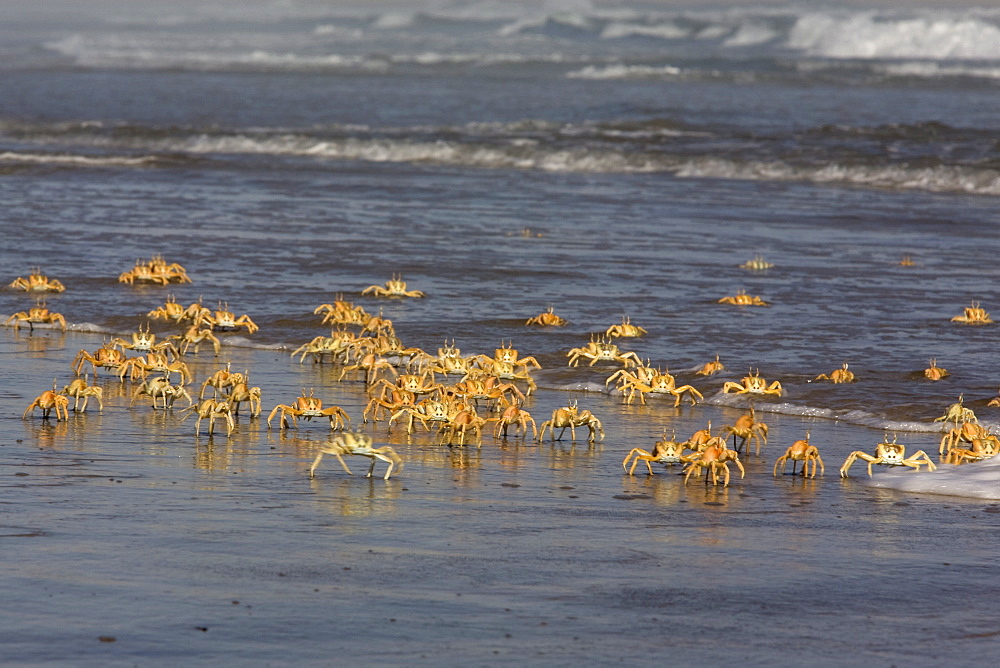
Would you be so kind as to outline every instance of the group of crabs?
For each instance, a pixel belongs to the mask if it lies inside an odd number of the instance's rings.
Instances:
[[[439,348],[436,356],[402,343],[387,317],[372,315],[342,297],[314,309],[332,329],[330,336],[318,336],[292,352],[292,357],[342,363],[341,380],[351,372],[361,372],[370,397],[362,415],[365,423],[387,418],[389,431],[399,419],[407,420],[407,434],[418,424],[426,430],[436,427],[442,443],[463,445],[472,437],[481,446],[483,429],[493,421],[495,439],[506,438],[512,426],[515,437],[526,438],[529,429],[539,442],[548,430],[553,441],[578,427],[588,428],[588,443],[605,437],[602,424],[589,410],[580,410],[575,400],[555,410],[539,429],[522,404],[537,386],[530,372],[542,367],[533,356],[521,357],[511,343],[498,347],[492,355],[462,356],[454,341]],[[72,365],[78,378],[58,391],[56,383],[29,405],[23,417],[40,408],[46,418],[54,411],[57,420],[68,419],[69,398],[75,398],[74,411],[84,411],[92,396],[103,410],[101,387],[88,385],[82,366],[91,363],[95,380],[100,367],[139,383],[129,404],[146,395],[155,408],[171,409],[178,398],[189,403],[181,412],[197,413],[196,434],[205,419],[211,436],[217,419],[225,422],[230,436],[242,403],[248,403],[252,419],[261,414],[261,389],[249,385],[249,374],[220,368],[202,384],[197,404],[184,387],[193,377],[181,358],[207,340],[218,356],[221,341],[212,332],[245,328],[250,335],[259,329],[247,314],[237,318],[223,303],[213,311],[196,302],[184,308],[171,297],[146,316],[185,326],[185,331],[159,342],[146,324],[127,339],[115,338],[93,353],[81,349]],[[630,476],[642,460],[652,475],[652,462],[685,465],[685,485],[695,471],[704,471],[714,484],[729,485],[729,461],[746,474],[738,455],[756,439],[758,456],[767,439],[767,425],[756,420],[754,407],[714,437],[710,425],[682,443],[663,435],[650,451],[634,447],[622,462]],[[607,378],[630,405],[637,395],[644,405],[646,395],[673,395],[677,407],[685,396],[694,404],[704,396],[691,385],[678,386],[668,370],[644,364],[635,352],[622,352],[613,339],[642,336],[648,332],[625,317],[584,346],[567,351],[568,365],[576,367],[580,360],[623,365]],[[940,441],[941,461],[954,464],[985,459],[1000,452],[1000,440],[981,426],[961,398],[939,419],[956,422]],[[385,478],[402,469],[402,458],[389,446],[374,448],[371,436],[358,432],[343,432],[322,447],[309,472],[311,477],[324,454],[334,454],[346,470],[342,454],[360,455],[371,459],[370,475],[377,459],[389,463]],[[280,430],[297,425],[297,419],[328,418],[332,430],[343,430],[350,418],[340,407],[327,405],[306,390],[290,404],[277,404],[267,418],[268,429],[277,415]],[[857,458],[868,462],[869,475],[874,465],[936,468],[923,450],[907,458],[904,446],[886,437],[873,454],[853,451],[840,469],[843,477]],[[191,282],[184,268],[157,255],[118,277],[124,283],[144,282],[162,284]],[[807,437],[796,442],[775,462],[774,475],[789,462],[803,462],[801,475],[815,478],[817,463],[823,472],[823,460]],[[752,369],[739,383],[726,381],[721,392],[758,396],[783,394],[780,381],[769,383]],[[367,287],[360,294],[381,297],[425,297],[423,291],[411,290],[398,274],[384,284]],[[64,285],[36,270],[26,279],[18,277],[9,287],[32,292],[63,292]],[[6,324],[56,323],[66,330],[65,317],[38,306],[10,317]],[[551,309],[527,320],[525,326],[563,327],[569,323]],[[956,322],[982,325],[993,321],[975,301]],[[856,381],[846,362],[841,368],[815,378],[841,384]],[[718,301],[738,305],[768,305],[760,298],[741,293]],[[725,369],[718,355],[695,373],[707,377]],[[935,381],[949,374],[932,360],[923,375]],[[757,270],[773,267],[758,256],[741,267]],[[438,377],[460,376],[455,383],[438,383]],[[735,450],[726,447],[731,434]],[[478,414],[483,405],[489,417]],[[129,358],[126,351],[143,353]],[[1000,396],[989,404],[1000,405]]]

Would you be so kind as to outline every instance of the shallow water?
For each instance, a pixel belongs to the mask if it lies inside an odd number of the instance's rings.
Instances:
[[[472,4],[419,12],[292,3],[239,15],[219,0],[194,9],[129,14],[35,15],[0,31],[1,79],[12,93],[0,108],[3,284],[36,268],[68,285],[45,304],[67,318],[70,330],[0,328],[0,448],[4,486],[0,531],[7,559],[0,659],[13,664],[197,663],[646,663],[652,656],[678,663],[799,664],[805,647],[814,664],[982,664],[997,652],[991,531],[1000,508],[1000,476],[988,462],[924,473],[877,471],[871,485],[861,461],[839,479],[846,455],[892,437],[937,459],[943,413],[960,395],[987,428],[1000,429],[993,325],[974,327],[949,321],[974,301],[997,312],[997,192],[995,12],[964,9],[882,14],[815,9],[673,12],[636,5],[615,16],[602,6],[544,12]],[[317,420],[286,432],[265,423],[270,410],[311,390],[359,423],[368,398],[362,380],[331,364],[300,363],[290,352],[328,330],[313,311],[339,294],[391,320],[404,343],[432,352],[451,338],[467,356],[510,345],[542,362],[526,407],[538,423],[574,399],[601,419],[607,435],[602,443],[483,439],[482,448],[442,446],[432,434],[370,424],[362,428],[399,452],[406,466],[389,480],[363,478],[365,462],[350,461],[353,477],[327,456],[311,481],[307,471],[330,428]],[[147,325],[161,338],[177,330],[146,315],[170,297],[250,315],[261,331],[223,334],[222,352],[188,355],[194,390],[228,362],[262,388],[264,417],[241,416],[232,437],[196,435],[193,419],[131,399],[137,385],[101,374],[106,406],[59,421],[21,413],[39,392],[71,382],[75,356]],[[619,465],[631,448],[735,422],[750,402],[720,390],[753,370],[785,391],[752,403],[770,429],[769,444],[726,489],[683,480],[673,468],[626,476]],[[567,367],[567,352],[625,317],[650,333],[617,344],[702,391],[705,401],[676,408],[658,397],[634,406],[604,387],[617,365]],[[815,480],[771,475],[775,459],[808,431],[828,470]],[[155,253],[186,267],[191,285],[125,286],[116,277]],[[359,294],[398,273],[426,299],[377,299]],[[33,295],[0,289],[1,319],[34,306]],[[571,322],[563,328],[528,328],[524,320],[550,308]],[[813,380],[847,362],[859,382],[838,386]],[[735,307],[716,302],[743,289],[770,307]],[[940,52],[939,31],[964,36],[965,51]],[[727,369],[707,379],[693,372],[718,353]],[[936,383],[922,375],[932,357],[952,375]],[[738,267],[759,253],[776,266],[760,273]]]

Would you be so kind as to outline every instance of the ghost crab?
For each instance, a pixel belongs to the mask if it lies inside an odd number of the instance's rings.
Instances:
[[[69,398],[57,392],[55,381],[52,390],[48,390],[42,393],[28,406],[21,419],[26,419],[29,414],[36,408],[42,409],[42,419],[49,419],[51,411],[55,411],[57,422],[64,419],[68,421],[68,408]]]
[[[634,351],[621,352],[618,346],[606,339],[592,339],[586,347],[574,348],[567,352],[568,366],[577,366],[581,358],[590,360],[588,367],[592,366],[598,362],[614,362],[623,364],[625,368],[632,366],[640,366],[643,362]]]
[[[637,392],[639,396],[641,404],[645,405],[645,394],[666,395],[672,395],[675,399],[674,407],[679,406],[685,393],[693,406],[700,400],[704,400],[703,394],[691,385],[683,385],[677,388],[674,376],[670,374],[665,368],[662,372],[654,369],[645,382],[640,381],[635,376],[625,375],[619,386],[622,393],[629,392],[625,403],[631,404]]]
[[[978,419],[972,410],[963,406],[964,394],[959,394],[957,402],[950,405],[944,415],[934,419],[934,422],[942,421],[947,422],[954,421],[957,427],[960,422],[978,422]]]
[[[536,325],[541,326],[562,327],[568,324],[568,321],[554,313],[554,307],[550,306],[547,311],[536,316],[529,318],[525,323],[526,326]]]
[[[74,404],[73,411],[85,412],[90,397],[96,398],[99,406],[99,411],[103,411],[103,388],[96,386],[89,386],[84,378],[77,378],[62,389],[61,393],[75,399]]]
[[[749,456],[750,442],[756,439],[757,443],[755,453],[759,457],[762,446],[766,445],[769,430],[768,425],[755,419],[755,409],[751,406],[749,412],[739,417],[733,425],[724,426],[721,431],[722,436],[732,435],[734,444],[737,452],[741,452],[746,446],[746,455]],[[740,445],[736,447],[736,437],[743,439]]]
[[[714,442],[698,453],[692,456],[691,462],[686,466],[684,483],[687,484],[691,475],[697,471],[706,470],[706,473],[711,475],[712,485],[717,485],[719,472],[723,472],[723,486],[727,488],[730,478],[730,470],[727,462],[735,462],[741,473],[741,478],[745,476],[745,470],[739,459],[736,451],[727,449],[724,442],[719,439]]]
[[[324,407],[321,399],[314,397],[314,390],[310,390],[308,397],[303,388],[303,395],[297,398],[294,405],[277,404],[268,417],[268,428],[270,429],[272,419],[280,412],[279,428],[289,428],[288,418],[291,417],[291,426],[297,427],[297,418],[301,417],[307,420],[324,417],[329,419],[331,429],[344,429],[345,421],[350,421],[348,414],[341,408],[337,406]]]
[[[934,471],[936,467],[929,457],[924,451],[920,450],[909,457],[905,457],[905,445],[897,443],[895,433],[892,442],[888,442],[888,435],[886,434],[883,441],[877,445],[875,455],[871,455],[862,451],[854,451],[846,459],[840,470],[840,475],[844,478],[848,477],[848,471],[852,464],[859,458],[868,462],[868,475],[872,476],[872,465],[893,466],[908,466],[919,472],[921,466],[926,466],[929,471]]]
[[[775,265],[765,260],[762,255],[757,254],[752,259],[738,266],[740,268],[752,271],[763,271],[774,267]]]
[[[653,475],[652,463],[661,463],[667,466],[675,464],[688,464],[695,460],[696,454],[686,455],[682,454],[688,447],[687,442],[676,442],[676,433],[668,439],[665,430],[662,438],[654,443],[652,453],[641,448],[634,448],[627,454],[622,463],[623,469],[630,475],[634,475],[634,471],[640,460],[646,464],[649,474]],[[627,465],[631,459],[632,464],[631,469]]]
[[[174,346],[169,340],[158,343],[156,341],[156,334],[150,332],[149,325],[147,322],[144,328],[140,327],[137,331],[131,333],[130,337],[130,341],[120,337],[116,337],[110,341],[110,346],[120,348],[123,352],[127,350],[139,352],[149,352],[160,353],[164,351],[170,352],[174,357],[178,357],[178,352]]]
[[[200,434],[200,424],[203,419],[209,420],[208,433],[209,437],[213,435],[216,420],[224,420],[227,425],[227,436],[229,436],[235,427],[235,423],[232,414],[230,404],[226,401],[213,398],[203,399],[199,404],[194,404],[182,410],[195,412],[198,416],[195,429],[196,434]],[[184,417],[185,421],[189,415]]]
[[[848,383],[856,382],[855,374],[849,370],[847,362],[844,362],[841,368],[833,371],[829,374],[820,374],[813,380],[828,380],[835,384]]]
[[[213,333],[211,328],[201,328],[198,324],[193,324],[181,335],[172,335],[167,339],[178,342],[174,349],[181,355],[186,355],[191,346],[194,345],[194,352],[197,353],[202,342],[208,341],[212,344],[215,355],[219,354],[221,347],[221,342]]]
[[[709,376],[719,372],[725,369],[724,365],[720,362],[720,357],[717,353],[714,360],[706,363],[696,372],[696,375],[702,375]]]
[[[5,326],[14,321],[14,330],[18,331],[22,323],[28,323],[29,329],[33,331],[34,324],[58,324],[65,333],[67,328],[67,324],[63,315],[59,313],[51,312],[45,307],[45,302],[39,300],[34,307],[30,308],[27,312],[19,312],[12,314],[5,322]]]
[[[972,301],[971,307],[965,307],[962,315],[950,318],[952,322],[958,322],[966,324],[975,325],[989,324],[993,322],[986,310],[981,307],[978,301]]]
[[[575,428],[579,426],[587,426],[589,431],[588,442],[595,442],[597,433],[601,435],[599,440],[603,440],[605,435],[601,422],[588,410],[579,411],[577,401],[572,399],[566,407],[554,409],[551,419],[547,420],[542,424],[537,438],[539,442],[544,439],[546,429],[549,429],[552,440],[561,440],[563,434],[568,427],[571,431],[571,439],[575,441]],[[556,438],[554,432],[554,428],[561,428],[560,437]]]
[[[386,461],[389,465],[383,479],[388,480],[395,466],[398,473],[402,471],[404,464],[402,459],[389,445],[378,448],[372,447],[373,439],[368,435],[358,432],[347,432],[334,437],[328,444],[320,446],[318,454],[309,470],[309,477],[314,478],[314,472],[325,454],[331,454],[335,456],[347,473],[353,475],[342,458],[343,455],[353,455],[367,457],[372,461],[366,477],[372,477],[375,464],[377,460]]]
[[[793,464],[792,474],[794,475],[797,462],[804,462],[800,475],[806,477],[815,478],[817,462],[821,473],[825,475],[825,467],[817,447],[810,444],[810,432],[807,431],[805,439],[795,441],[775,463],[773,475],[777,477],[779,465],[783,475],[788,460],[792,460]],[[808,473],[810,461],[812,465],[812,473]]]
[[[766,379],[759,377],[759,370],[755,370],[751,369],[748,375],[743,378],[740,383],[728,381],[723,386],[723,393],[752,394],[770,394],[781,396],[783,392],[782,386],[779,381],[775,381],[768,385]]]
[[[177,263],[167,263],[161,255],[154,255],[148,263],[137,259],[135,266],[130,270],[122,273],[119,277],[118,281],[131,285],[137,282],[157,283],[162,285],[166,285],[173,282],[180,283],[192,283],[191,279],[187,275],[185,269]]]
[[[215,331],[232,331],[245,326],[248,334],[254,334],[259,328],[250,317],[246,314],[236,317],[234,313],[228,309],[228,303],[224,303],[220,302],[218,309],[213,312],[209,312],[203,313],[199,320],[195,320],[195,324],[199,326],[206,323]]]
[[[200,301],[194,302],[186,308],[177,303],[173,295],[168,295],[164,304],[154,309],[147,313],[147,317],[154,319],[161,319],[168,320],[178,323],[185,320],[196,322],[200,321],[205,315],[211,315],[211,311],[202,305]]]
[[[630,318],[623,316],[622,323],[610,326],[605,332],[605,336],[609,338],[628,337],[640,337],[648,333],[644,328],[630,323]]]
[[[40,268],[35,267],[27,279],[20,277],[16,278],[8,287],[29,292],[53,292],[60,293],[65,290],[65,286],[59,281],[55,279],[50,279],[41,273]]]
[[[193,406],[193,399],[182,384],[172,385],[168,377],[162,376],[144,382],[136,389],[130,401],[130,407],[134,404],[135,400],[141,396],[149,396],[152,400],[152,406],[155,411],[158,407],[157,399],[163,399],[163,410],[171,409],[176,399],[185,398],[189,401],[189,407]]]
[[[770,306],[770,303],[765,301],[759,296],[752,296],[748,294],[743,290],[739,290],[735,296],[726,296],[719,299],[716,303],[730,304],[744,306]]]
[[[364,295],[372,294],[377,297],[403,297],[420,298],[425,297],[425,293],[418,290],[407,290],[407,284],[402,279],[402,274],[393,274],[391,279],[385,283],[385,287],[374,285],[364,289],[361,294]]]
[[[77,376],[81,375],[84,365],[89,362],[92,366],[94,378],[96,379],[98,368],[104,368],[113,370],[113,372],[120,373],[127,361],[126,355],[121,350],[105,345],[91,354],[85,350],[81,349],[74,360],[72,365]]]
[[[950,375],[950,372],[943,368],[937,366],[936,358],[931,358],[929,361],[929,367],[924,370],[924,377],[932,381],[937,381]]]

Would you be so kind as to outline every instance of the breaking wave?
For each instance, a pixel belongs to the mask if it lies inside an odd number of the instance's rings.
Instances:
[[[295,159],[425,164],[486,169],[509,169],[575,173],[662,173],[684,179],[721,179],[806,183],[912,191],[949,192],[1000,196],[1000,169],[988,150],[957,165],[937,155],[937,144],[987,146],[989,131],[956,128],[940,123],[862,127],[822,126],[788,139],[791,147],[781,152],[734,148],[723,131],[688,126],[668,119],[651,119],[643,121],[560,123],[525,120],[511,123],[472,123],[462,126],[382,128],[342,125],[311,131],[163,129],[138,126],[107,127],[87,122],[35,126],[0,122],[0,130],[23,143],[81,147],[77,150],[43,151],[7,151],[0,154],[0,163],[54,165],[73,167],[161,167],[226,156],[266,156]],[[906,142],[912,146],[912,158],[902,159],[890,154],[825,157],[823,145],[843,146],[844,140],[865,142],[877,150],[888,143]],[[807,146],[813,158],[802,159],[800,146]]]

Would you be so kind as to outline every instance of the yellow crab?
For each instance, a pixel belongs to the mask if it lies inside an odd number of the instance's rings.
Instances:
[[[141,396],[149,396],[152,400],[152,406],[155,411],[158,407],[156,399],[163,398],[163,410],[171,409],[173,404],[177,399],[186,398],[189,402],[189,407],[193,406],[193,399],[182,384],[172,385],[168,377],[164,376],[145,381],[134,392],[129,405],[132,406],[137,398]]]
[[[768,386],[766,379],[759,377],[759,370],[755,371],[751,369],[748,376],[746,376],[738,383],[731,381],[724,382],[723,393],[751,394],[770,394],[781,396],[783,391],[782,387],[779,381],[775,381]]]
[[[675,464],[689,464],[696,458],[695,454],[684,455],[684,450],[688,449],[687,442],[676,442],[676,434],[668,439],[664,430],[662,438],[654,443],[652,453],[641,448],[634,448],[627,454],[622,463],[623,469],[630,475],[634,475],[634,471],[640,460],[646,464],[649,474],[654,474],[651,463],[661,463],[667,466]],[[632,464],[631,469],[627,465],[631,459]]]
[[[341,293],[333,303],[322,304],[314,310],[314,314],[318,314],[325,311],[326,313],[321,324],[331,323],[344,324],[366,324],[371,317],[362,307],[354,305],[352,302],[345,300]]]
[[[720,357],[717,353],[714,360],[706,363],[696,372],[696,375],[702,375],[709,376],[719,372],[725,369],[724,365],[720,362]]]
[[[156,341],[156,334],[150,332],[148,322],[144,328],[140,327],[138,330],[130,334],[130,341],[117,336],[108,343],[112,347],[119,347],[122,351],[129,350],[139,352],[158,352],[167,351],[176,357],[178,352],[169,340],[158,343]]]
[[[745,470],[739,459],[736,451],[727,449],[724,442],[717,438],[716,441],[698,453],[692,455],[692,461],[687,465],[684,482],[686,486],[693,472],[707,469],[707,473],[711,475],[712,485],[717,485],[719,472],[723,472],[723,487],[729,486],[730,474],[728,462],[733,461],[741,472],[741,478],[745,476]]]
[[[235,423],[232,414],[230,404],[226,401],[213,398],[209,398],[182,410],[197,412],[198,418],[196,422],[195,433],[200,434],[200,424],[203,419],[209,420],[208,432],[209,436],[213,436],[215,420],[224,420],[227,425],[227,436],[229,436],[235,427]],[[190,416],[185,416],[185,419]]]
[[[67,327],[66,321],[63,315],[59,313],[51,312],[46,308],[44,302],[38,301],[35,307],[30,308],[27,312],[18,312],[13,314],[5,321],[5,325],[14,322],[14,330],[18,331],[22,323],[28,323],[29,329],[33,331],[34,324],[57,324],[61,327],[62,331],[66,331]]]
[[[62,389],[61,393],[75,399],[74,404],[73,411],[85,412],[90,397],[96,398],[99,406],[99,411],[103,411],[103,388],[96,386],[89,386],[84,378],[77,378]]]
[[[197,353],[202,342],[208,341],[212,344],[216,357],[219,353],[221,348],[221,341],[215,336],[210,328],[201,328],[198,324],[193,324],[181,335],[172,335],[167,339],[177,342],[175,350],[182,355],[186,355],[191,346],[195,346],[193,352]]]
[[[820,374],[813,380],[828,380],[835,384],[848,383],[856,382],[855,374],[849,370],[847,362],[844,362],[841,368],[833,371],[829,374]]]
[[[118,278],[119,282],[131,285],[137,282],[144,283],[155,283],[166,285],[173,282],[180,283],[192,283],[191,279],[187,275],[185,269],[177,263],[167,263],[162,256],[154,255],[148,263],[137,259],[135,266],[130,270],[122,273]]]
[[[537,426],[533,418],[528,411],[522,409],[520,403],[512,403],[504,409],[500,416],[488,419],[497,422],[494,432],[494,437],[497,439],[503,438],[505,441],[508,437],[508,430],[512,425],[516,427],[519,438],[526,438],[528,425],[532,428],[533,434],[533,438],[537,438]]]
[[[372,294],[378,297],[403,297],[420,298],[425,297],[425,293],[418,290],[407,290],[407,284],[402,279],[402,274],[393,274],[392,278],[386,282],[385,287],[374,285],[370,286],[362,291],[362,295]]]
[[[42,409],[43,419],[48,419],[52,411],[55,411],[57,422],[64,419],[68,420],[68,405],[69,401],[67,397],[57,392],[54,381],[53,390],[48,390],[42,393],[28,406],[21,419],[26,419],[28,415],[36,408]]]
[[[936,359],[932,358],[929,361],[929,367],[924,370],[924,376],[930,380],[937,381],[950,375],[950,372],[943,368],[937,366]]]
[[[184,320],[190,320],[194,322],[198,322],[206,315],[211,315],[211,311],[202,305],[201,302],[195,302],[186,308],[177,303],[173,295],[169,295],[163,305],[156,308],[147,313],[147,317],[158,319],[171,320],[178,323]]]
[[[947,409],[945,414],[933,420],[936,422],[941,421],[947,422],[954,421],[956,426],[961,422],[978,422],[976,415],[971,409],[964,407],[963,403],[964,399],[964,394],[960,394],[957,402],[950,405]]]
[[[204,313],[199,320],[194,323],[199,326],[206,323],[210,325],[213,330],[218,331],[229,331],[244,327],[247,329],[247,333],[252,334],[256,332],[259,328],[248,315],[244,314],[237,318],[233,312],[228,309],[228,304],[224,304],[220,303],[219,308],[212,313]]]
[[[84,350],[80,350],[73,362],[73,367],[77,376],[81,375],[82,369],[85,363],[91,363],[95,380],[97,376],[97,369],[102,368],[111,369],[114,373],[119,373],[125,364],[127,359],[125,354],[121,350],[105,345],[91,354]]]
[[[803,467],[800,474],[805,477],[815,478],[817,462],[821,473],[825,475],[825,466],[816,446],[810,445],[810,432],[807,431],[805,439],[795,441],[775,463],[773,475],[777,477],[779,465],[783,475],[788,460],[793,461],[793,468],[792,475],[794,475],[797,462],[803,462]],[[812,473],[808,473],[810,461],[812,465]]]
[[[993,322],[986,310],[981,307],[979,301],[973,301],[970,307],[965,307],[963,315],[953,317],[950,321],[973,325],[989,324]]]
[[[329,419],[331,429],[344,429],[345,421],[350,421],[348,414],[341,408],[337,406],[324,407],[321,399],[315,397],[312,390],[307,397],[303,388],[303,395],[296,399],[294,405],[278,404],[270,413],[268,419],[268,428],[271,428],[271,420],[280,412],[279,428],[289,428],[288,417],[291,417],[291,425],[297,427],[297,418],[301,417],[307,420],[324,417]]]
[[[367,457],[372,461],[366,477],[372,477],[375,464],[377,460],[386,461],[389,465],[383,478],[388,480],[395,466],[398,473],[403,470],[404,463],[401,457],[389,445],[378,448],[372,447],[373,439],[368,435],[358,432],[347,432],[336,436],[327,444],[320,446],[318,454],[309,470],[309,477],[314,478],[314,472],[325,454],[331,454],[335,456],[347,473],[353,475],[342,458],[343,455],[354,455]]]
[[[300,353],[300,363],[304,362],[306,356],[311,355],[314,363],[323,363],[325,357],[335,361],[345,361],[349,348],[348,344],[356,338],[353,332],[333,330],[330,337],[318,336],[301,346],[291,353],[292,358]]]
[[[666,368],[662,371],[654,370],[646,382],[642,382],[626,374],[618,386],[623,394],[628,391],[630,392],[626,399],[626,404],[631,404],[637,392],[640,397],[640,403],[645,404],[645,394],[651,394],[661,395],[668,394],[675,397],[675,407],[679,406],[685,393],[693,406],[697,403],[696,399],[703,400],[703,396],[697,389],[690,385],[677,386],[674,376],[670,374]]]
[[[58,280],[49,278],[40,273],[40,268],[34,268],[33,273],[29,274],[28,278],[18,277],[12,283],[8,285],[9,288],[18,289],[30,292],[53,292],[60,293],[65,290],[65,286]]]
[[[765,260],[762,255],[758,255],[739,266],[740,268],[752,271],[763,271],[774,267],[775,265]]]
[[[608,340],[602,340],[592,339],[586,347],[574,348],[567,352],[569,366],[577,366],[581,357],[590,361],[588,366],[592,366],[598,362],[616,362],[621,363],[627,368],[631,366],[640,366],[643,360],[633,351],[621,352],[618,346]]]
[[[739,290],[735,296],[725,296],[716,301],[720,303],[738,305],[769,306],[771,303],[765,301],[759,296],[752,296],[748,294],[743,290]]]
[[[568,427],[571,431],[571,439],[575,441],[575,428],[579,426],[587,426],[589,431],[588,442],[595,442],[597,433],[602,441],[605,435],[601,422],[588,410],[579,411],[576,399],[572,401],[565,407],[554,409],[551,419],[542,423],[537,439],[539,441],[544,439],[546,429],[549,429],[552,440],[560,440]],[[560,437],[556,438],[554,432],[555,428],[561,428]]]
[[[526,326],[536,325],[541,326],[561,327],[567,325],[568,321],[554,313],[551,305],[547,311],[536,316],[529,318],[525,323]]]
[[[910,457],[905,457],[905,445],[897,443],[895,434],[890,444],[886,433],[883,441],[877,445],[875,455],[871,455],[862,451],[853,451],[846,459],[840,470],[841,477],[848,478],[848,470],[855,461],[860,458],[868,463],[868,475],[872,476],[872,465],[893,466],[908,466],[919,472],[921,466],[926,466],[928,471],[934,471],[936,467],[927,454],[920,449]]]
[[[749,456],[750,442],[755,439],[757,443],[755,453],[759,457],[762,446],[767,444],[769,425],[755,420],[755,409],[751,406],[749,412],[739,417],[733,426],[727,425],[722,428],[720,435],[724,437],[732,434],[735,448],[737,436],[743,440],[735,451],[740,452],[745,446],[747,456]]]
[[[630,318],[623,316],[622,323],[610,326],[605,332],[605,336],[609,338],[628,337],[640,337],[648,333],[644,328],[630,323]]]

